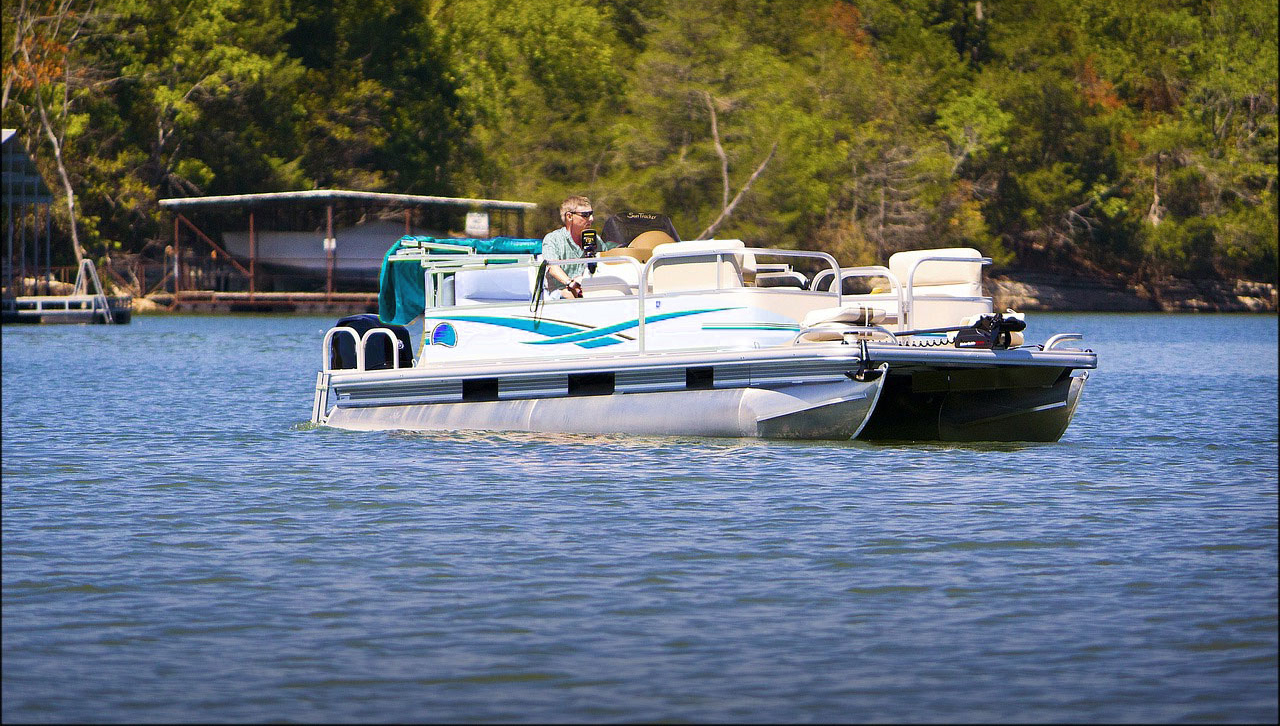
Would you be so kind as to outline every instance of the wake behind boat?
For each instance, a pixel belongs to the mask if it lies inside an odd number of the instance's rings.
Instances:
[[[313,423],[356,430],[495,430],[820,439],[1008,440],[1057,441],[1073,415],[1089,369],[1097,368],[1095,353],[1062,347],[1079,334],[1057,334],[1038,346],[1023,343],[1024,316],[994,313],[991,299],[981,295],[980,270],[991,261],[968,248],[903,252],[890,257],[889,266],[843,268],[826,253],[748,247],[740,240],[677,241],[668,221],[659,215],[639,215],[653,223],[613,241],[621,246],[590,258],[581,298],[546,299],[540,240],[444,240],[402,237],[386,255],[381,274],[380,315],[348,318],[326,333],[313,406]],[[410,356],[410,336],[403,326],[421,318],[423,328],[419,355]]]

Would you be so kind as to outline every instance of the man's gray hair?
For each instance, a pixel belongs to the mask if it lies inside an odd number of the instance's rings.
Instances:
[[[573,211],[579,211],[575,208],[584,207],[590,208],[591,202],[588,197],[579,195],[571,195],[564,200],[560,206],[560,218],[563,223],[568,212]]]

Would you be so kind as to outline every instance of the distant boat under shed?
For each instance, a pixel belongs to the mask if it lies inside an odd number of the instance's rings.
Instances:
[[[501,234],[523,236],[526,214],[538,205],[526,202],[340,190],[306,190],[299,191],[162,199],[158,204],[174,213],[174,250],[178,260],[176,297],[210,288],[203,276],[192,270],[211,254],[229,263],[238,280],[220,291],[255,294],[288,292],[331,295],[361,293],[376,294],[378,277],[386,251],[402,236],[412,234],[448,238],[451,230],[465,226],[467,236],[489,236],[496,229]],[[322,280],[324,293],[315,290]]]
[[[269,272],[299,275],[323,279],[330,265],[325,239],[314,232],[280,231],[256,231],[256,240],[251,239],[249,231],[223,231],[222,238],[228,252],[243,263],[248,263],[256,252],[256,262]],[[332,267],[335,283],[376,283],[384,255],[393,242],[406,233],[403,223],[383,220],[376,220],[333,229]],[[447,236],[444,232],[421,231],[413,233],[434,236]]]

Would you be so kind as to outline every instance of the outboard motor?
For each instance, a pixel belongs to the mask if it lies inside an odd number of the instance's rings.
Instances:
[[[393,365],[393,355],[398,353],[400,369],[412,367],[413,359],[410,335],[404,326],[383,323],[376,314],[359,314],[341,318],[335,326],[352,328],[360,338],[368,331],[377,328],[384,328],[391,331],[397,341],[395,352],[389,338],[384,335],[377,335],[369,339],[365,348],[365,370],[391,369]],[[354,369],[357,365],[355,343],[350,336],[340,334],[334,336],[331,344],[330,361],[332,369]]]

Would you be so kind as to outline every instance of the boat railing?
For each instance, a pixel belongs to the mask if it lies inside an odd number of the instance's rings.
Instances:
[[[722,273],[723,264],[733,258],[732,262],[741,268],[746,256],[751,255],[819,259],[825,261],[829,268],[838,272],[839,265],[835,258],[824,252],[739,247],[720,250],[702,250],[672,251],[653,257],[644,264],[637,293],[638,312],[637,343],[639,352],[645,352],[646,294],[649,286],[648,282],[654,267],[674,262],[684,258],[702,258],[716,256],[716,291],[724,291]],[[838,308],[842,304],[840,287],[836,287],[832,292]]]
[[[78,295],[52,296],[25,296],[6,299],[4,303],[5,309],[18,311],[41,312],[60,311],[83,312],[91,312],[96,313],[101,311],[101,305],[97,295],[87,294]]]
[[[361,336],[358,355],[359,370],[365,370],[364,354],[369,341],[377,335],[385,336],[390,341],[392,352],[391,359],[393,371],[400,368],[400,350],[404,344],[397,338],[392,330],[388,328],[374,328],[367,331]]]
[[[1043,345],[1043,350],[1048,351],[1053,349],[1061,343],[1070,341],[1083,340],[1084,335],[1077,333],[1062,333],[1051,336]]]
[[[355,329],[345,326],[330,328],[326,333],[322,345],[323,356],[322,367],[322,373],[329,373],[332,369],[332,360],[331,347],[334,337],[340,333],[350,336],[355,346],[356,364],[354,371],[361,372],[366,371],[366,347],[373,338],[379,335],[387,337],[391,343],[393,352],[392,357],[392,370],[400,369],[400,358],[399,351],[403,345],[390,328],[373,328],[367,331],[363,335],[359,335]]]
[[[903,284],[889,268],[882,266],[861,266],[857,267],[841,267],[832,278],[831,288],[839,288],[843,293],[844,281],[847,279],[883,277],[889,282],[892,299],[897,303],[895,315],[897,330],[905,330],[904,321],[905,315],[901,312],[905,309],[907,292]],[[824,271],[815,276],[815,288],[822,284],[828,271]]]
[[[844,280],[860,277],[882,277],[889,281],[891,298],[896,304],[896,329],[900,332],[917,326],[912,319],[917,310],[917,303],[934,302],[953,302],[963,298],[953,294],[928,293],[929,285],[917,285],[915,281],[916,275],[921,266],[928,263],[945,262],[968,264],[987,265],[993,263],[990,257],[968,257],[935,255],[921,257],[913,261],[905,279],[901,279],[887,267],[873,266],[842,268],[832,279],[831,285],[843,287]],[[825,284],[826,280],[815,277],[815,287]],[[883,294],[873,291],[870,295]]]
[[[357,365],[357,370],[363,370],[363,363],[364,351],[358,334],[353,328],[341,326],[330,328],[325,334],[322,345],[323,360],[322,365],[322,372],[327,373],[332,369],[332,362],[331,345],[335,336],[340,333],[350,336],[356,349]]]
[[[757,257],[804,258],[821,261],[830,272],[839,272],[840,268],[835,258],[825,252],[745,247],[727,247],[720,249],[670,250],[643,263],[629,256],[596,256],[557,260],[554,264],[622,265],[630,267],[637,275],[636,300],[638,310],[637,343],[640,353],[645,351],[645,329],[648,301],[657,296],[741,291],[741,284],[728,286],[725,269],[731,265],[740,271]],[[428,308],[437,307],[431,301],[439,302],[437,278],[453,273],[489,269],[500,266],[504,268],[532,268],[542,264],[526,255],[452,254],[453,250],[437,255],[429,248],[398,251],[395,260],[420,260],[424,271],[424,290]],[[686,261],[691,258],[707,259],[714,257],[716,268],[715,286],[704,289],[687,289],[675,291],[651,291],[654,268]],[[830,291],[786,290],[806,294],[830,295],[838,308],[842,303],[842,290],[837,286]],[[769,289],[775,293],[785,288]]]
[[[916,293],[915,275],[922,265],[927,263],[944,262],[974,264],[981,266],[992,264],[992,259],[987,257],[933,256],[923,256],[913,262],[907,275],[903,289],[903,307],[899,316],[899,330],[906,330],[908,325],[917,327],[912,318],[916,311],[916,302],[941,301],[949,302],[957,299],[955,295],[925,294]]]

